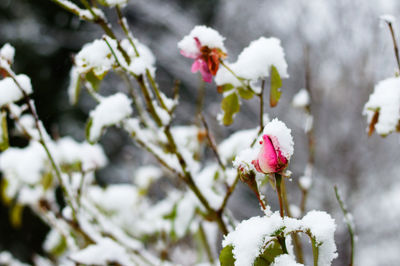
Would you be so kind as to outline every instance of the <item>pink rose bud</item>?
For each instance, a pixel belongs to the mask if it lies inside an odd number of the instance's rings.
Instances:
[[[275,136],[271,136],[266,134],[264,134],[262,138],[264,140],[260,141],[261,146],[262,145],[259,153],[258,154],[257,159],[253,160],[252,163],[257,171],[264,174],[275,173],[280,172],[286,168],[288,164],[289,158],[286,158],[282,153],[278,140]]]

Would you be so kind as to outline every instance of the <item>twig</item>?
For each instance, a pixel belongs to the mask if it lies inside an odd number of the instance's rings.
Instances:
[[[2,69],[7,72],[7,73],[15,83],[21,92],[28,107],[29,112],[31,113],[34,119],[35,123],[35,127],[39,134],[39,142],[43,147],[55,173],[63,191],[65,195],[68,204],[71,208],[73,215],[74,219],[76,218],[76,214],[75,205],[73,204],[72,197],[69,193],[65,183],[61,175],[61,171],[55,161],[46,143],[42,129],[40,125],[40,121],[35,108],[29,96],[23,88],[19,83],[13,71],[10,69],[1,65],[0,64],[0,69]]]
[[[218,149],[215,143],[213,136],[212,136],[205,118],[201,112],[199,115],[199,116],[206,131],[206,135],[208,140],[209,145],[213,151],[218,162],[223,171],[227,170],[226,169],[226,167],[222,161],[218,151]]]
[[[398,66],[399,73],[400,75],[400,62],[399,51],[396,38],[395,35],[393,27],[392,22],[386,21],[390,31],[393,43],[395,56],[396,57],[396,61]]]
[[[260,127],[258,135],[263,131],[264,125],[263,117],[264,111],[264,99],[263,95],[265,84],[265,79],[263,79],[261,85],[261,90],[260,94],[257,94],[260,100],[260,115],[259,113],[260,119]]]
[[[224,210],[231,195],[235,189],[236,186],[240,178],[240,174],[238,173],[232,185],[227,188],[227,191],[224,198],[222,203],[218,211],[222,213]]]
[[[354,248],[355,244],[354,235],[354,225],[352,221],[350,219],[350,215],[351,215],[345,206],[345,205],[339,194],[337,186],[335,185],[334,187],[335,195],[340,207],[345,219],[345,222],[347,226],[348,231],[350,236],[351,252],[350,261],[349,265],[352,266],[353,266],[354,260]]]

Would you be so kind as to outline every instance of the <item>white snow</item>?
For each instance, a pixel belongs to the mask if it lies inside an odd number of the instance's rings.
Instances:
[[[243,50],[238,57],[237,61],[235,63],[227,64],[237,76],[248,80],[255,81],[261,78],[267,78],[270,74],[270,70],[272,65],[276,67],[282,79],[290,77],[287,72],[287,63],[285,59],[285,55],[279,39],[271,37],[271,38],[260,37],[259,39],[251,42],[250,45]],[[238,81],[236,77],[225,68],[221,67],[216,76],[215,81],[217,85],[231,84],[235,86],[242,86],[242,84]]]
[[[224,52],[226,51],[223,43],[225,39],[215,30],[206,26],[195,26],[190,33],[181,40],[178,44],[178,48],[183,51],[187,54],[194,56],[198,55],[199,51],[194,38],[198,38],[200,42],[201,46],[207,46],[210,48],[217,48]]]
[[[109,185],[104,189],[98,186],[91,186],[88,191],[88,198],[95,204],[99,206],[103,209],[109,211],[128,210],[136,205],[138,201],[138,193],[137,189],[133,186],[128,184],[112,184],[114,185]]]
[[[21,262],[13,257],[11,253],[7,251],[1,251],[0,254],[0,265],[20,266],[29,266],[29,264],[26,264]]]
[[[304,190],[309,190],[312,184],[312,180],[311,176],[304,175],[299,178],[299,183],[300,187]]]
[[[244,130],[238,131],[234,133],[227,138],[218,145],[218,150],[222,160],[228,161],[231,160],[241,151],[245,149],[250,146],[253,141],[257,136],[257,129],[246,129],[248,130]]]
[[[281,121],[276,118],[269,123],[264,127],[263,134],[266,134],[270,136],[274,136],[277,138],[278,142],[278,146],[274,143],[274,147],[279,147],[280,150],[281,151],[283,156],[285,156],[288,160],[293,155],[294,149],[294,145],[293,138],[291,134],[291,130]],[[274,139],[272,137],[272,141],[274,142]]]
[[[131,60],[131,61],[127,69],[137,75],[145,75],[147,68],[153,76],[155,73],[155,69],[154,65],[156,61],[155,57],[152,52],[148,47],[137,40],[133,38],[133,42],[140,56],[137,56],[130,42],[126,39],[121,41],[121,46],[127,53]]]
[[[70,137],[66,137],[59,139],[56,143],[56,152],[59,162],[63,164],[68,164],[81,163],[82,171],[94,170],[102,167],[106,165],[107,159],[101,146],[96,144],[97,145],[91,145],[87,142],[79,143],[74,140]]]
[[[92,124],[90,128],[89,139],[92,143],[99,139],[103,129],[108,126],[117,124],[123,120],[131,115],[133,111],[131,106],[131,102],[125,94],[121,93],[117,93],[113,95],[102,99],[95,109],[90,112],[90,117],[92,120]]]
[[[292,105],[297,108],[303,108],[310,104],[310,99],[309,94],[307,90],[303,88],[304,89],[302,89],[294,95],[292,102]]]
[[[69,100],[71,104],[75,104],[77,103],[79,90],[81,88],[77,87],[80,86],[79,82],[80,78],[80,74],[78,70],[75,66],[73,66],[70,71],[70,80],[68,88],[68,92]]]
[[[0,107],[5,105],[19,100],[23,98],[23,94],[20,89],[11,77],[7,77],[1,80],[0,81]],[[18,83],[21,87],[27,94],[31,94],[32,92],[32,87],[31,82],[29,77],[23,74],[21,74],[16,76],[16,79]]]
[[[130,260],[129,255],[125,249],[120,245],[116,242],[108,238],[102,238],[98,243],[89,245],[88,247],[72,254],[70,257],[73,261],[84,264],[95,265],[106,265],[110,263],[119,263],[123,265],[136,265]]]
[[[272,266],[301,266],[304,264],[297,263],[293,257],[287,254],[283,254],[281,255],[276,257],[274,261],[271,265]]]
[[[110,49],[105,41],[100,39],[101,40],[94,40],[93,42],[85,44],[79,53],[75,56],[75,65],[77,69],[78,73],[89,73],[92,69],[96,76],[100,77],[106,74],[111,68],[115,60],[110,50]]]
[[[3,45],[3,46],[0,50],[0,57],[1,57],[6,60],[11,64],[13,63],[15,52],[15,48],[9,44],[7,43]]]
[[[235,265],[244,266],[253,265],[253,261],[261,254],[263,246],[270,240],[275,238],[273,234],[277,231],[283,229],[284,234],[287,238],[287,242],[290,246],[291,244],[287,237],[294,231],[310,232],[316,241],[319,252],[318,263],[319,266],[326,266],[331,265],[332,260],[337,257],[336,246],[334,240],[334,233],[336,226],[334,221],[328,213],[320,211],[310,211],[300,220],[293,218],[286,217],[282,219],[277,211],[270,216],[261,217],[257,216],[241,222],[235,229],[226,236],[222,243],[224,247],[231,245],[233,246],[233,253],[235,260]],[[275,265],[297,265],[294,260],[284,257],[274,261]],[[293,264],[281,264],[285,262]]]
[[[394,23],[396,20],[394,16],[390,14],[384,14],[379,17],[380,19],[381,20],[387,23]]]
[[[106,5],[110,7],[120,6],[122,7],[126,5],[128,1],[129,0],[103,0]]]
[[[270,236],[275,232],[283,227],[283,222],[278,212],[269,217],[263,216],[265,217],[256,216],[241,222],[235,229],[235,231],[229,233],[224,239],[222,243],[223,247],[231,245],[233,246],[233,255],[235,259],[235,266],[246,266],[253,265],[253,261],[262,253],[261,247],[274,237]]]
[[[368,123],[370,124],[375,112],[378,111],[379,113],[378,121],[375,126],[376,132],[381,135],[387,135],[392,132],[395,131],[400,119],[400,78],[394,77],[381,81],[375,86],[374,91],[370,96],[368,101],[364,107],[363,114],[367,116]]]
[[[316,210],[308,212],[303,218],[302,221],[303,227],[309,229],[311,233],[315,238],[319,245],[319,249],[318,266],[327,266],[331,265],[332,260],[336,258],[338,255],[336,252],[336,246],[334,240],[334,234],[336,227],[335,221],[331,217],[330,215],[325,212],[321,211],[314,211]]]
[[[294,149],[294,145],[293,138],[291,134],[291,129],[287,128],[285,124],[276,118],[275,118],[266,125],[263,130],[263,133],[253,147],[246,148],[238,153],[235,158],[233,162],[233,166],[238,169],[239,168],[245,172],[254,171],[257,173],[252,163],[257,157],[261,148],[260,141],[262,139],[262,135],[266,134],[272,137],[274,147],[278,147],[284,156],[289,160],[293,153]],[[243,141],[247,142],[247,139]]]
[[[149,166],[143,166],[138,169],[137,170],[134,175],[134,182],[138,187],[143,189],[147,189],[151,184],[162,176],[162,171],[159,167],[155,166],[147,165]]]

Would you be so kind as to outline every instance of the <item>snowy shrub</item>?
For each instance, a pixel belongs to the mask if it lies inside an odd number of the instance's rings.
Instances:
[[[214,29],[204,26],[197,26],[176,45],[183,56],[194,60],[190,72],[200,72],[203,81],[211,84],[214,78],[217,91],[222,94],[221,111],[217,119],[224,125],[232,125],[243,101],[258,96],[260,111],[256,128],[237,131],[217,144],[203,116],[201,125],[173,125],[176,107],[179,102],[178,93],[170,97],[164,94],[156,80],[155,56],[149,48],[133,37],[121,10],[127,0],[107,0],[97,1],[103,6],[116,9],[124,37],[117,36],[101,9],[83,1],[83,8],[67,0],[52,1],[83,19],[101,25],[105,35],[83,46],[74,58],[68,93],[72,104],[77,103],[84,89],[97,105],[88,114],[86,128],[86,141],[78,142],[68,136],[55,139],[46,130],[36,112],[35,102],[29,96],[35,92],[27,75],[13,73],[14,48],[6,43],[0,51],[0,105],[1,109],[0,146],[0,169],[2,173],[1,198],[10,207],[12,224],[21,224],[21,212],[24,207],[29,208],[51,228],[43,244],[47,257],[36,256],[34,260],[37,265],[218,265],[301,265],[305,264],[300,234],[309,238],[314,265],[328,266],[337,256],[334,234],[336,227],[335,221],[324,211],[306,211],[305,199],[312,184],[313,159],[309,160],[299,184],[303,199],[300,203],[288,203],[285,184],[291,176],[289,165],[294,152],[294,143],[291,131],[285,123],[276,118],[269,122],[265,113],[264,92],[269,81],[269,105],[273,107],[277,105],[281,96],[282,78],[289,78],[288,67],[280,40],[273,37],[260,37],[244,48],[234,63],[225,61],[229,54],[224,45],[225,39]],[[109,127],[115,127],[127,133],[141,150],[151,155],[160,165],[143,165],[134,170],[134,182],[125,184],[110,184],[101,188],[96,181],[96,171],[109,163],[98,141]],[[379,83],[364,110],[369,118],[379,111],[379,120],[374,122],[378,134],[388,134],[398,126],[400,99],[398,77]],[[239,222],[226,205],[240,180],[248,185],[258,199],[263,215]],[[101,95],[99,88],[104,78],[110,72],[114,72],[123,80],[128,82],[127,90],[108,95]],[[293,105],[305,111],[308,116],[304,132],[312,139],[313,127],[310,105],[312,100],[307,90],[303,89],[294,98]],[[279,202],[279,210],[272,212],[263,188],[270,185]],[[27,138],[29,142],[25,147],[9,147],[9,134],[18,134]],[[170,176],[164,192],[156,197],[151,195],[152,186]],[[0,264],[23,265],[6,252],[0,252]],[[212,151],[216,158],[202,158],[206,144]],[[62,191],[62,202],[55,197],[58,189]],[[392,96],[381,96],[381,90],[388,90]],[[10,122],[14,124],[16,131],[11,132],[8,128]],[[182,255],[184,249],[190,249],[189,256]]]

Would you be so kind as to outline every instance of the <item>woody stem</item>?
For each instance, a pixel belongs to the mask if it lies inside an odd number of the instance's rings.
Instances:
[[[284,215],[284,210],[282,196],[281,186],[282,178],[281,174],[277,173],[275,174],[276,188],[277,192],[279,201],[280,211],[280,215],[283,219]]]

